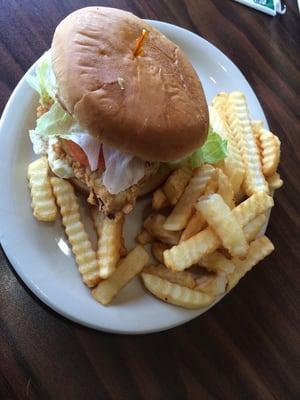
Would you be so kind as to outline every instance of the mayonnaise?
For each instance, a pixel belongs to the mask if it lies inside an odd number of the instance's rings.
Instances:
[[[47,154],[48,150],[48,137],[38,134],[33,130],[30,130],[29,132],[29,136],[31,141],[33,145],[33,150],[35,154],[39,155],[43,155]]]
[[[49,165],[54,174],[62,178],[68,179],[66,178],[74,177],[74,172],[71,166],[65,161],[59,158],[53,149],[53,145],[58,142],[58,139],[54,138],[50,138],[49,140],[48,149],[48,159]]]

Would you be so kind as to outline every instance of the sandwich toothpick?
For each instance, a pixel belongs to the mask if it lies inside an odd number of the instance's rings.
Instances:
[[[134,50],[133,49],[133,54],[135,57],[139,55],[142,55],[143,50],[141,48],[144,42],[144,41],[149,33],[147,30],[143,29],[141,34],[136,40],[136,44]]]

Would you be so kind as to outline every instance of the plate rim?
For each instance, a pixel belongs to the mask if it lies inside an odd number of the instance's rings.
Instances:
[[[84,326],[100,331],[117,334],[128,334],[126,335],[147,334],[165,331],[187,323],[205,313],[213,307],[228,294],[226,293],[220,296],[210,305],[204,309],[199,309],[199,313],[195,315],[187,315],[186,318],[182,318],[174,323],[165,323],[159,328],[135,330],[131,330],[127,328],[119,329],[109,328],[84,320],[79,317],[64,310],[63,307],[54,300],[50,298],[35,284],[31,281],[29,276],[24,270],[16,259],[10,246],[6,243],[5,236],[5,230],[0,224],[0,242],[4,252],[11,266],[27,287],[41,301],[49,308],[65,318]],[[230,58],[213,44],[201,36],[189,30],[173,24],[157,20],[147,19],[144,20],[158,29],[162,26],[177,30],[184,34],[192,35],[196,39],[208,46],[214,48],[212,49],[221,55],[232,67],[238,71],[247,84],[260,105],[268,127],[268,122],[262,107],[252,87],[242,72]],[[34,70],[40,58],[38,58],[28,69],[21,78],[12,92],[4,108],[0,121],[0,135],[3,135],[2,131],[2,127],[9,111],[20,88],[23,84],[26,76]],[[268,216],[264,230],[266,230],[269,222],[269,216]],[[152,295],[147,292],[147,295]],[[1,165],[1,157],[0,162]]]

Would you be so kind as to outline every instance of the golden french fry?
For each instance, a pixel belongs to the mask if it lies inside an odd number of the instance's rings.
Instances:
[[[263,121],[259,120],[251,120],[251,125],[255,139],[257,147],[258,148],[261,162],[262,164],[262,157],[261,150],[261,146],[259,137],[260,135],[259,131],[263,128]]]
[[[192,273],[186,271],[174,272],[162,265],[156,265],[158,266],[150,265],[152,266],[148,266],[144,267],[143,272],[144,273],[155,275],[172,283],[175,283],[179,285],[187,287],[191,289],[192,289],[196,286],[196,282],[194,277]]]
[[[217,172],[218,180],[218,188],[217,193],[220,194],[223,199],[230,209],[234,208],[235,204],[234,199],[234,193],[232,185],[229,179],[226,174],[224,174],[222,170],[218,168]]]
[[[242,257],[247,253],[248,247],[242,228],[227,205],[219,194],[213,194],[200,198],[197,203],[196,207],[220,238],[225,248],[229,251],[232,256]]]
[[[164,224],[164,228],[171,231],[177,231],[181,230],[185,228],[193,212],[193,208],[195,203],[204,191],[207,185],[214,176],[216,169],[209,164],[205,164],[198,168],[195,172],[184,192],[171,213],[168,217]]]
[[[28,169],[28,177],[31,194],[32,201],[31,205],[33,210],[33,214],[36,219],[40,221],[51,222],[56,220],[57,214],[57,209],[50,182],[50,178],[48,176],[48,172],[49,168],[47,158],[43,157],[29,164]]]
[[[154,238],[153,237],[148,231],[144,229],[136,236],[136,240],[139,244],[144,245],[150,243],[152,243]]]
[[[239,147],[246,168],[246,172],[244,182],[244,187],[248,196],[258,192],[268,192],[268,185],[262,172],[262,168],[260,160],[259,150],[257,147],[255,137],[251,126],[248,109],[245,97],[242,92],[231,92],[228,97],[226,113],[229,126],[234,135]]]
[[[221,244],[221,242],[217,235],[209,228],[206,229],[198,233],[190,238],[167,250],[165,250],[163,254],[164,258],[164,263],[166,266],[174,271],[182,271],[194,264],[196,264],[202,257],[215,251]]]
[[[262,169],[263,173],[266,177],[272,176],[276,171],[279,163],[280,157],[280,148],[281,144],[279,138],[271,132],[263,128],[258,130],[258,140],[260,145]]]
[[[207,227],[206,229],[202,231],[176,246],[164,251],[164,264],[169,268],[175,271],[181,271],[197,263],[205,256],[214,252],[217,248],[221,246],[221,241],[214,231]],[[233,209],[232,212],[242,227],[243,227],[260,214],[265,212],[275,204],[272,198],[264,193],[258,193],[253,195],[242,203]],[[249,238],[245,236],[246,240],[249,241],[251,234]]]
[[[233,139],[228,140],[228,155],[226,159],[225,157],[224,164],[224,170],[225,174],[229,177],[231,183],[235,194],[239,192],[242,186],[243,181],[245,176],[245,167],[241,156],[238,148],[236,144],[233,144]]]
[[[260,214],[246,225],[244,227],[244,232],[246,239],[248,243],[254,240],[262,229],[266,221],[266,215],[264,214]]]
[[[216,192],[218,188],[218,180],[216,175],[215,173],[214,179],[213,177],[207,185],[203,194],[205,196]]]
[[[209,124],[212,130],[222,137],[224,139],[228,139],[228,132],[227,130],[228,126],[226,126],[225,119],[223,119],[219,111],[217,110],[212,106],[208,106],[209,114]]]
[[[190,219],[186,227],[182,233],[180,238],[180,242],[184,241],[195,235],[195,234],[199,232],[207,225],[205,220],[199,211],[196,210]]]
[[[105,217],[104,213],[100,212],[97,207],[92,207],[91,212],[95,227],[97,232],[98,238],[101,236],[102,229],[102,225]],[[127,249],[125,243],[124,237],[122,235],[121,237],[120,244],[120,248],[119,253],[120,257],[125,257],[127,254]]]
[[[165,250],[170,248],[171,247],[167,244],[161,242],[155,241],[157,242],[153,242],[151,246],[151,251],[154,258],[161,264],[165,263],[164,262],[163,257],[163,253]]]
[[[95,252],[92,247],[91,243],[85,230],[80,215],[78,202],[74,192],[73,186],[67,181],[60,178],[54,177],[50,179],[54,194],[62,216],[62,220],[69,241],[72,247],[72,250],[75,256],[79,271],[81,274],[84,282],[87,286],[92,287],[96,285],[100,281],[99,270]]]
[[[270,208],[274,206],[274,201],[272,197],[263,192],[260,192],[253,195],[241,203],[236,207],[232,211],[235,217],[238,221],[241,226],[245,226],[252,220],[260,214],[264,213]]]
[[[282,179],[281,179],[279,174],[277,172],[271,176],[267,178],[267,181],[269,185],[270,191],[273,191],[282,187],[283,183]]]
[[[249,270],[268,255],[275,249],[272,243],[266,236],[262,236],[254,241],[250,244],[248,253],[245,259],[242,260],[238,259],[233,259],[234,264],[235,262],[236,267],[235,271],[227,276],[228,282],[227,291],[230,291]]]
[[[98,236],[98,247],[97,254],[99,269],[99,276],[103,279],[107,279],[115,270],[120,257],[121,248],[122,242],[122,235],[123,229],[124,217],[123,213],[119,212],[112,218],[105,215],[97,228]]]
[[[213,297],[218,296],[224,293],[225,293],[226,289],[227,281],[227,277],[223,274],[207,274],[209,275],[204,275],[199,278],[196,278],[196,285],[194,289],[200,291],[209,295]]]
[[[152,214],[145,220],[144,224],[144,228],[148,231],[148,233],[160,241],[169,244],[174,245],[178,243],[180,238],[181,233],[179,232],[171,231],[167,230],[164,228],[164,224],[166,220],[166,217],[160,214]]]
[[[213,108],[218,112],[224,121],[226,120],[226,111],[229,94],[224,92],[220,92],[213,98],[212,103]]]
[[[149,256],[145,249],[139,245],[132,250],[119,262],[117,268],[109,278],[100,282],[98,286],[92,290],[92,294],[95,299],[99,302],[105,305],[109,304],[112,300],[126,284],[138,274],[140,273],[149,260]]]
[[[219,273],[223,273],[227,274],[233,272],[235,268],[235,266],[232,261],[228,259],[225,255],[218,251],[215,251],[215,252],[208,255],[204,257],[200,260],[199,264],[204,267],[211,271],[213,271]]]
[[[263,128],[263,121],[261,120],[251,120],[251,125],[253,129],[254,133],[255,137],[256,136],[256,132],[260,129]]]
[[[147,289],[155,296],[168,303],[180,306],[185,308],[194,309],[206,307],[212,303],[216,299],[204,293],[170,282],[155,275],[144,273],[142,273],[141,276],[144,284]]]
[[[163,191],[165,194],[168,200],[171,205],[175,205],[181,196],[185,189],[192,175],[192,170],[186,167],[182,167],[174,171],[168,178],[163,187]]]
[[[259,133],[260,129],[261,129],[265,126],[263,126],[263,121],[261,120],[251,120],[251,125],[253,132],[253,133],[255,137],[257,146],[260,151]]]
[[[155,190],[152,196],[152,209],[157,210],[159,210],[168,207],[170,204],[168,199],[163,190],[159,188],[160,189]]]
[[[209,109],[210,124],[211,124],[213,130],[220,134],[222,137],[227,138],[227,157],[219,164],[219,168],[222,168],[230,180],[233,189],[235,194],[239,192],[245,175],[245,168],[244,163],[241,156],[238,144],[231,130],[226,121],[225,111],[227,107],[226,104],[228,95],[226,98],[220,98],[216,103],[219,108],[211,107]],[[220,113],[219,107],[223,110]],[[221,105],[217,103],[223,103]]]
[[[100,212],[99,211],[97,207],[93,207],[91,211],[92,217],[98,235],[98,239],[100,237],[102,230],[102,226],[104,218],[104,213]],[[123,235],[121,237],[119,254],[121,258],[122,257],[125,257],[127,254],[127,249],[125,243],[125,241]],[[148,234],[146,231],[145,233],[148,235]]]
[[[251,125],[255,139],[256,144],[257,148],[259,151],[260,159],[262,165],[262,161],[261,146],[259,136],[260,136],[259,132],[263,127],[263,121],[259,120],[251,120]]]
[[[264,121],[258,120],[251,120],[251,125],[252,129],[255,139],[257,147],[259,151],[260,159],[262,165],[262,157],[263,159],[262,153],[262,149],[260,139],[261,130],[264,129],[263,122]]]

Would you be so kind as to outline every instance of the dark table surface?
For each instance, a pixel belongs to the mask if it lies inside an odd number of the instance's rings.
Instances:
[[[124,1],[42,0],[0,0],[0,114],[13,89],[26,70],[50,45],[53,32],[60,20],[73,10],[88,5],[108,5],[132,11],[140,17],[158,19],[179,25],[201,35],[227,54],[246,76],[262,104],[271,128],[281,138],[282,148],[281,174],[285,186],[276,193],[276,206],[273,210],[267,233],[276,246],[276,251],[253,271],[221,302],[204,315],[185,325],[166,332],[142,336],[115,335],[98,332],[68,321],[45,306],[28,290],[17,276],[2,250],[0,250],[0,398],[5,399],[152,399],[300,399],[300,365],[299,306],[300,231],[299,192],[300,183],[299,164],[300,141],[299,118],[299,95],[300,91],[299,70],[299,16],[295,0],[286,1],[288,9],[286,15],[273,18],[227,0],[147,0]]]

